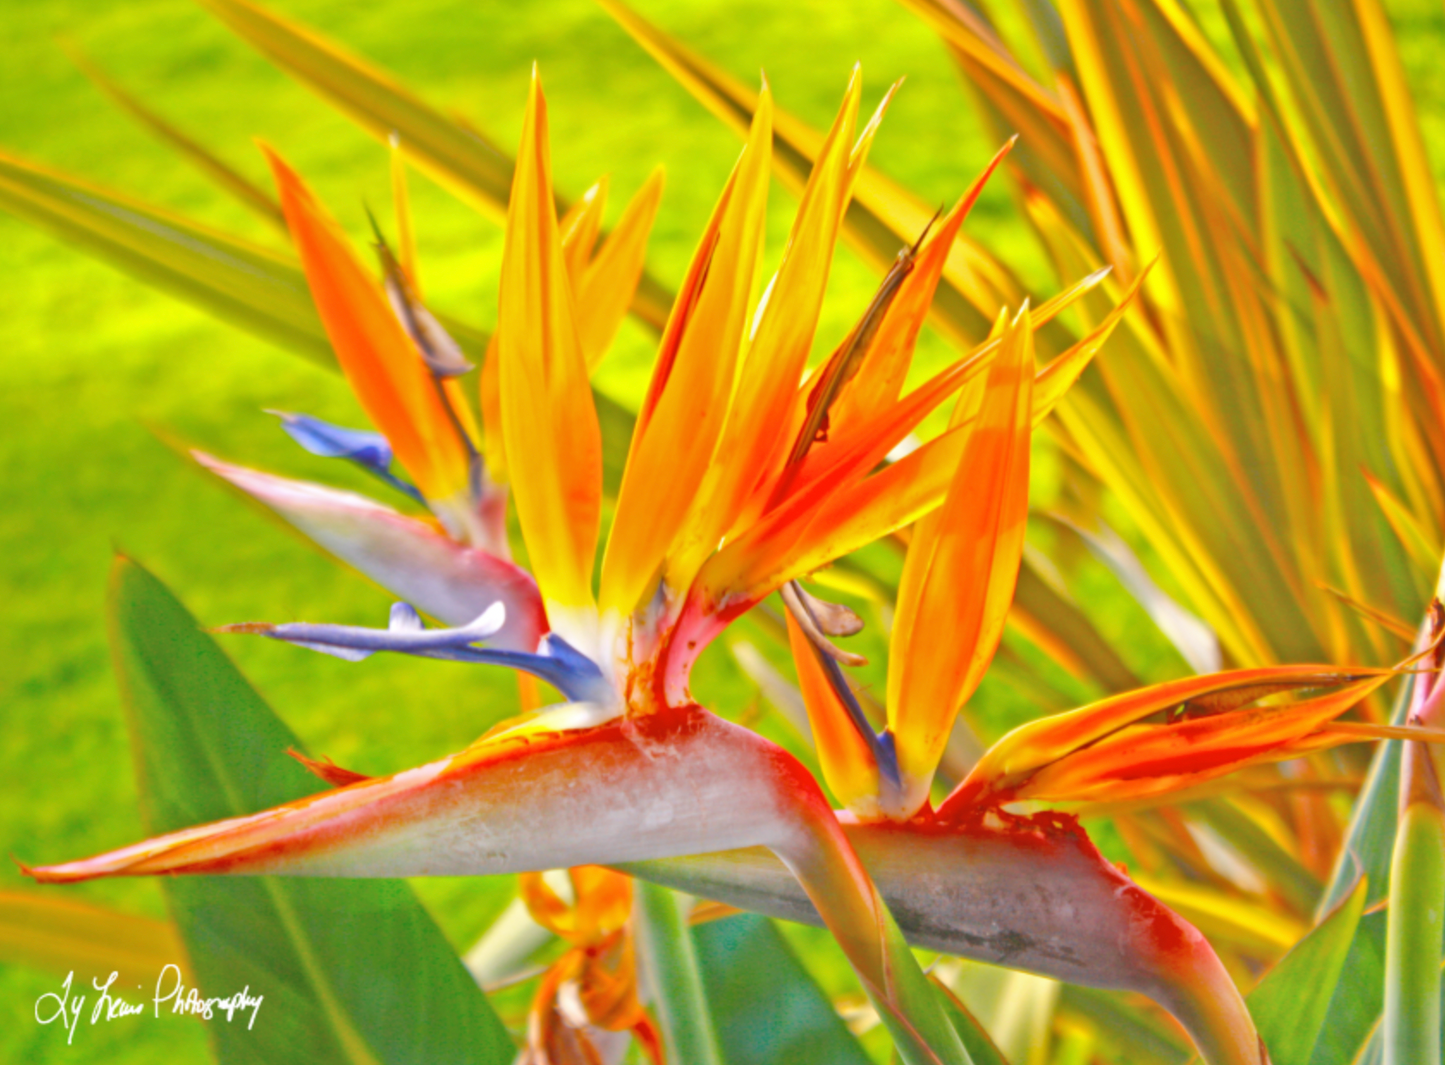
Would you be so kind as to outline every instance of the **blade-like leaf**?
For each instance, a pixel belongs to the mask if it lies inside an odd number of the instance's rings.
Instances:
[[[1368,885],[1362,879],[1343,904],[1328,916],[1275,965],[1248,997],[1249,1007],[1275,1065],[1308,1065],[1359,923]]]
[[[166,882],[168,897],[203,992],[223,995],[247,985],[266,999],[253,1028],[218,1023],[211,1028],[222,1062],[428,1063],[446,1059],[510,1064],[514,1052],[511,1041],[451,947],[405,885],[399,882],[190,878]],[[113,574],[111,601],[114,654],[130,719],[147,827],[157,833],[207,820],[241,815],[316,791],[317,781],[281,752],[300,744],[161,583],[131,560],[121,559]]]
[[[181,963],[184,949],[174,924],[90,904],[52,892],[4,892],[0,894],[0,962],[25,965],[64,974],[75,970],[79,975],[78,987],[88,986],[93,975],[103,980],[111,972],[154,974],[168,966]],[[188,981],[192,980],[188,970],[181,975]]]
[[[777,1065],[780,1061],[805,1065],[868,1065],[868,1057],[771,921],[751,913],[701,925],[691,931],[723,1056],[728,1065]]]
[[[413,95],[389,76],[349,54],[315,32],[245,0],[201,0],[218,19],[287,72],[301,80],[383,142],[396,135],[405,154],[419,168],[467,202],[500,220],[505,216],[515,163],[476,131],[453,120]],[[656,330],[661,328],[671,303],[670,294],[644,273],[633,302],[633,311]]]
[[[320,363],[335,365],[333,354],[311,300],[304,277],[294,259],[192,223],[166,211],[5,154],[0,154],[0,208],[7,210],[135,276]]]

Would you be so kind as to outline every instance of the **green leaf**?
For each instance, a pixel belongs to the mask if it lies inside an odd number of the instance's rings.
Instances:
[[[1363,915],[1361,919],[1343,965],[1310,1061],[1310,1065],[1337,1065],[1342,1062],[1354,1062],[1378,1028],[1384,1001],[1384,959],[1387,916],[1383,911]]]
[[[1385,1065],[1441,1065],[1441,958],[1445,943],[1445,808],[1429,751],[1424,743],[1407,743],[1400,824],[1395,844],[1388,915],[1383,1030]]]
[[[0,153],[0,207],[87,251],[136,278],[156,286],[212,314],[333,369],[337,366],[298,263],[291,257],[196,224],[157,207]],[[614,496],[620,482],[635,420],[634,415],[605,394],[594,391],[604,448],[604,488]],[[488,334],[442,315],[444,327],[470,351],[486,351]]]
[[[163,210],[0,152],[0,207],[80,247],[130,274],[182,298],[207,311],[321,363],[334,366],[334,359],[299,266],[289,257],[196,224]]]
[[[1308,1065],[1359,923],[1368,887],[1362,879],[1347,899],[1276,964],[1248,997],[1250,1011],[1275,1065]]]
[[[1007,1061],[983,1027],[959,998],[946,988],[935,982],[935,987],[944,1003],[945,1011],[972,1059],[976,1065],[1008,1065]]]
[[[175,877],[164,881],[170,906],[192,958],[197,984],[206,996],[228,996],[244,988],[265,998],[250,1029],[241,1023],[212,1022],[210,1029],[220,1060],[225,1063],[395,1065],[453,1061],[510,1064],[515,1050],[504,1028],[436,925],[403,882],[235,877]],[[299,743],[168,589],[138,564],[122,557],[113,570],[110,601],[113,653],[131,729],[146,828],[152,835],[252,812],[318,791],[318,782],[284,752]]]
[[[796,1065],[868,1065],[872,1062],[770,920],[749,913],[701,925],[691,930],[723,1057],[729,1065],[775,1065],[781,1061]]]
[[[1398,820],[1398,798],[1402,744],[1396,740],[1378,744],[1364,785],[1357,797],[1341,851],[1321,906],[1336,908],[1361,876],[1368,881],[1367,907],[1372,907],[1388,898],[1391,859]],[[1378,1025],[1383,1007],[1383,992],[1386,921],[1384,912],[1367,914],[1360,920],[1311,1060],[1311,1065],[1326,1065],[1354,1061]],[[1391,716],[1391,724],[1404,724],[1415,679],[1407,677],[1400,687]]]
[[[269,224],[285,232],[286,224],[281,207],[271,195],[129,92],[92,61],[77,45],[63,41],[62,46],[74,63],[95,85],[133,118],[186,159],[219,188]]]
[[[644,881],[634,880],[634,918],[638,954],[651,994],[651,1004],[660,1024],[667,1060],[705,1065],[721,1065],[723,1061],[709,1011],[693,941],[689,935],[679,896],[669,889]]]

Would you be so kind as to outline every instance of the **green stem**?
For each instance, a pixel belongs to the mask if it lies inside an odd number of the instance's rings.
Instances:
[[[722,1065],[723,1061],[707,1005],[692,939],[682,910],[683,899],[666,888],[640,880],[634,880],[634,910],[635,936],[640,960],[652,993],[652,1008],[659,1021],[668,1061],[701,1065]]]
[[[1441,1004],[1442,912],[1445,908],[1445,808],[1426,744],[1407,742],[1402,780],[1402,809],[1393,855],[1387,928],[1384,1021],[1384,1065],[1441,1065]]]

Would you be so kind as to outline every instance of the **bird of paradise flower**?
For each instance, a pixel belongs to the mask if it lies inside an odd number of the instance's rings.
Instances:
[[[442,585],[463,558],[487,571],[465,587],[489,604],[451,629],[427,629],[413,608],[398,603],[387,631],[310,624],[236,626],[353,659],[384,650],[516,667],[554,685],[567,701],[529,720],[493,731],[462,753],[385,778],[367,778],[271,811],[172,834],[87,860],[29,870],[46,882],[173,872],[396,876],[524,871],[588,864],[627,865],[762,846],[793,878],[762,891],[791,916],[805,907],[831,927],[909,1061],[968,1060],[867,872],[872,866],[888,897],[907,898],[899,870],[956,878],[960,843],[988,849],[987,865],[1003,876],[1064,862],[1054,886],[1088,894],[1095,927],[1063,930],[1079,947],[1068,962],[1022,948],[1024,965],[1071,977],[1096,960],[1113,967],[1094,981],[1150,991],[1181,1018],[1209,1062],[1265,1061],[1240,997],[1202,936],[1106,864],[1068,820],[1006,813],[1009,800],[1078,796],[1078,780],[1059,784],[1057,766],[1072,764],[1103,780],[1096,748],[1134,727],[1173,737],[1195,725],[1235,736],[1243,705],[1286,690],[1332,688],[1331,693],[1249,715],[1242,755],[1178,762],[1165,787],[1339,737],[1331,721],[1393,673],[1304,666],[1222,675],[1129,694],[1004,739],[936,815],[926,800],[942,740],[995,650],[1022,548],[1030,434],[1102,345],[1143,278],[1100,326],[1040,372],[1033,368],[1032,332],[1102,280],[1095,274],[1039,308],[1002,315],[987,342],[905,395],[901,387],[948,250],[990,170],[898,261],[852,333],[814,375],[804,374],[841,218],[884,108],[854,137],[861,88],[855,76],[806,189],[782,264],[748,327],[768,181],[772,105],[765,87],[748,142],[711,218],[662,336],[656,370],[639,415],[595,594],[592,570],[600,528],[601,458],[578,273],[553,207],[543,96],[534,78],[507,222],[498,330],[482,376],[487,459],[505,465],[535,580],[508,561],[471,426],[449,371],[457,364],[402,266],[388,262],[389,293],[369,278],[297,176],[272,156],[282,202],[323,319],[355,387],[447,536],[432,553]],[[779,748],[696,705],[687,687],[692,663],[728,623],[780,588],[791,609],[795,648],[829,783],[852,812],[846,831],[807,771]],[[793,581],[840,556],[916,521],[895,633],[889,728],[874,734],[850,700],[816,607]],[[210,460],[211,467],[285,514],[327,547],[326,506],[349,530],[395,528],[414,519],[357,514],[369,504],[304,491]],[[951,428],[898,463],[880,464],[924,416],[958,393]],[[388,547],[355,554],[387,583],[384,559],[439,533],[416,522]],[[704,860],[666,875],[729,890]],[[1197,709],[1160,726],[1143,720],[1180,703]],[[330,430],[292,420],[296,434]],[[406,559],[407,581],[427,567]]]

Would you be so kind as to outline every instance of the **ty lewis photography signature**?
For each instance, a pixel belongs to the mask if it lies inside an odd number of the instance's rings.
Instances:
[[[202,997],[196,987],[185,988],[179,966],[170,963],[161,970],[151,1002],[129,1001],[111,989],[120,975],[114,971],[103,984],[98,978],[92,979],[92,986],[98,994],[89,1016],[91,1026],[103,1021],[108,1022],[124,1017],[143,1014],[153,1004],[156,1018],[160,1018],[162,1003],[169,1003],[169,1013],[196,1016],[208,1020],[223,1013],[228,1022],[233,1021],[237,1013],[249,1012],[248,1030],[253,1027],[264,996],[249,994],[249,985],[226,998]],[[42,994],[35,1003],[35,1020],[44,1026],[59,1021],[68,1030],[67,1043],[72,1043],[76,1028],[85,1009],[87,995],[73,993],[74,971],[64,979],[60,992]]]

